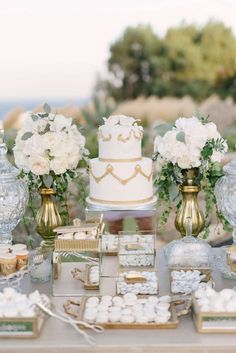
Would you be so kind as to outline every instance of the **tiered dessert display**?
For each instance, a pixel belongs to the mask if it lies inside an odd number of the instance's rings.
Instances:
[[[149,204],[155,201],[153,195],[153,186],[152,181],[153,167],[151,158],[143,158],[141,154],[141,143],[143,135],[143,128],[137,124],[137,120],[133,118],[121,115],[119,116],[112,116],[107,119],[104,118],[105,123],[98,130],[99,157],[90,160],[89,172],[90,182],[90,194],[88,200],[89,204],[102,205],[106,205],[112,207],[130,208]]]

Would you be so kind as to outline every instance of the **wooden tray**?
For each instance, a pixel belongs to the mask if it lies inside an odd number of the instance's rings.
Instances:
[[[183,315],[186,315],[189,311],[189,307],[181,311],[177,312],[176,307],[176,305],[183,304],[183,301],[179,302],[179,301],[175,303],[173,301],[170,305],[171,316],[170,320],[166,323],[149,323],[143,324],[135,323],[131,324],[119,323],[112,323],[98,324],[101,326],[106,329],[173,329],[177,328],[177,327],[179,323],[179,317]],[[79,320],[84,321],[83,317],[85,308],[86,302],[89,298],[90,297],[82,297],[80,302],[79,304],[72,301],[71,302],[72,306],[73,304],[77,306],[78,306],[79,310],[78,311],[78,315],[72,315],[78,319]],[[146,296],[140,296],[140,298],[143,297],[148,297]],[[68,311],[66,313],[70,314]],[[65,309],[65,305],[64,303],[64,307]]]
[[[200,308],[194,295],[192,297],[192,313],[194,321],[196,328],[199,333],[236,333],[236,312],[231,312],[233,313],[227,312],[200,312]],[[218,324],[221,322],[221,325]]]

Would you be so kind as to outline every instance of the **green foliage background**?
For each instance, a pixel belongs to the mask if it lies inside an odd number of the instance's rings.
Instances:
[[[203,100],[214,92],[223,97],[230,95],[236,100],[236,39],[231,30],[222,23],[211,21],[201,27],[194,25],[181,24],[180,26],[169,29],[163,38],[158,37],[150,26],[128,27],[120,37],[110,46],[110,56],[108,60],[108,69],[110,73],[110,78],[104,81],[100,80],[96,85],[96,89],[106,90],[107,95],[112,96],[118,101],[135,98],[141,95],[157,95],[161,97],[167,95],[181,97],[185,95],[189,95],[198,100]]]

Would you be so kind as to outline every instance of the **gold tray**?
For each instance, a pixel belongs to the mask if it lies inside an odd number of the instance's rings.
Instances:
[[[60,239],[56,239],[55,242],[55,247],[54,251],[58,252],[75,251],[94,251],[98,252],[100,248],[100,240],[98,239],[79,239],[81,240],[74,239],[70,240]]]
[[[177,328],[177,327],[179,323],[179,317],[188,314],[189,310],[189,306],[186,306],[186,308],[178,312],[177,313],[176,306],[185,302],[181,301],[177,300],[179,301],[173,302],[170,305],[171,316],[170,320],[166,323],[148,323],[144,324],[134,323],[130,324],[120,323],[112,323],[98,324],[101,326],[105,329],[173,329]],[[79,308],[78,313],[77,315],[73,313],[73,317],[74,317],[78,320],[84,321],[83,317],[85,308],[86,302],[89,298],[90,297],[82,297],[79,303],[74,301],[66,301],[68,302],[64,303],[64,308],[67,313],[68,314],[72,315],[72,312],[71,312],[65,309],[68,303],[69,302],[73,305],[77,306]],[[147,297],[149,296],[138,296],[141,298]]]
[[[196,328],[199,333],[236,333],[236,312],[202,312],[201,313],[200,308],[194,295],[192,295],[192,314]],[[219,323],[221,321],[222,323],[221,327],[217,326],[214,327],[214,324]],[[229,324],[227,328],[226,323]]]
[[[12,339],[19,338],[38,338],[42,330],[44,324],[48,316],[41,310],[39,308],[37,311],[37,315],[31,318],[17,317],[14,318],[0,317],[0,338],[8,338]]]
[[[99,283],[95,284],[90,283],[89,280],[89,274],[91,267],[95,266],[96,265],[92,265],[86,264],[85,270],[84,281],[84,288],[87,290],[98,290],[99,288]]]

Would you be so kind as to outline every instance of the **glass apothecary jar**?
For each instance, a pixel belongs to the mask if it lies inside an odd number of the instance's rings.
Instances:
[[[221,274],[223,278],[235,280],[236,278],[236,248],[235,244],[231,246],[224,246],[218,249],[218,254],[215,256],[216,266],[221,273]]]
[[[64,241],[56,240],[55,243],[55,249],[53,253],[53,295],[58,296],[82,296],[97,295],[99,294],[102,264],[101,249],[100,250],[101,243],[99,239],[96,246],[96,244],[82,243],[80,241],[73,240]]]
[[[224,166],[223,170],[225,174],[222,178],[217,181],[215,188],[215,194],[219,211],[221,212],[233,228],[233,242],[236,243],[236,159],[233,159],[231,162]]]
[[[120,268],[149,268],[155,266],[156,255],[155,242],[156,235],[152,232],[129,232],[119,232],[118,247],[118,259]]]
[[[0,243],[11,244],[12,242],[12,231],[21,220],[24,215],[29,196],[27,184],[21,179],[17,178],[20,172],[17,168],[16,168],[8,161],[7,156],[7,149],[6,145],[4,141],[4,130],[0,128]]]
[[[170,289],[173,294],[182,293],[190,293],[198,288],[201,283],[207,283],[211,286],[213,284],[211,275],[213,258],[211,246],[205,241],[191,236],[187,236],[180,240],[175,240],[170,243],[164,248],[169,271]]]

